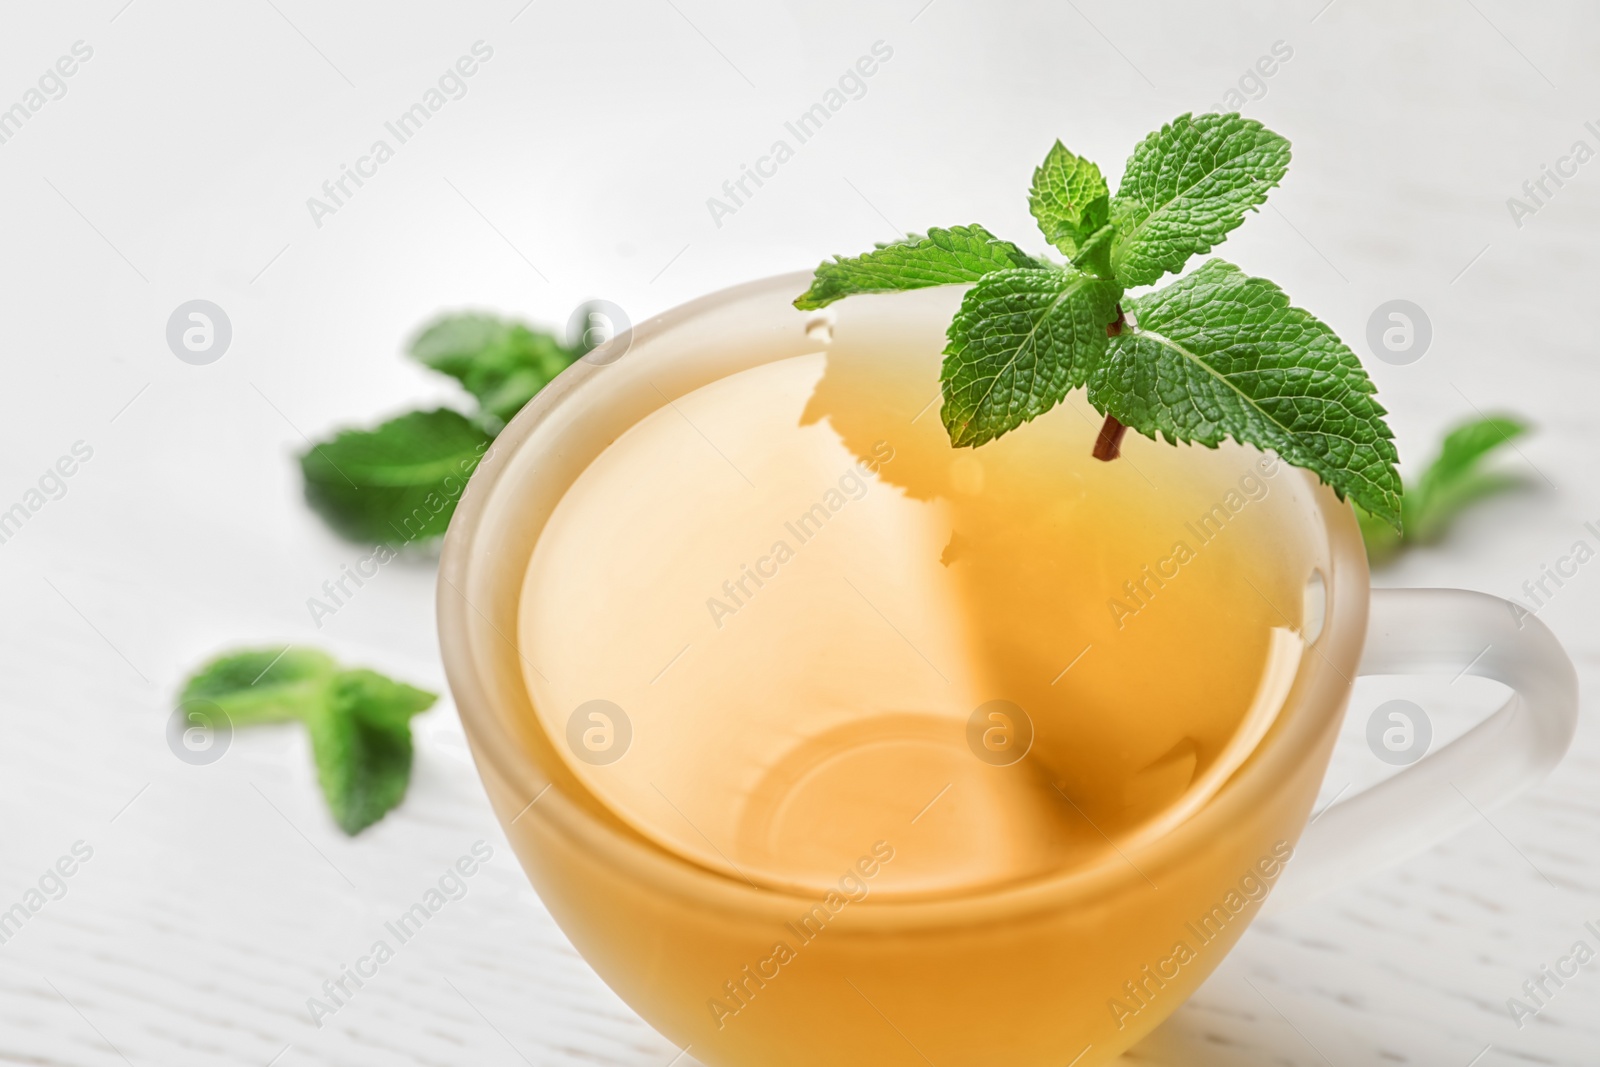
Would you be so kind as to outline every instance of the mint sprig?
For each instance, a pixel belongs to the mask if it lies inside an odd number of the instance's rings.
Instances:
[[[1222,242],[1283,178],[1291,155],[1288,140],[1237,114],[1183,115],[1142,140],[1133,151],[1114,197],[1097,166],[1056,142],[1034,174],[1028,203],[1046,239],[1070,260],[1066,266],[1033,256],[977,225],[934,230],[853,258],[838,257],[817,267],[811,288],[794,302],[801,309],[819,307],[847,296],[953,284],[971,285],[949,327],[941,375],[944,423],[954,446],[979,446],[1046,412],[1079,386],[1106,421],[1094,450],[1098,459],[1114,459],[1125,427],[1149,437],[1214,446],[1226,438],[1277,452],[1287,462],[1314,472],[1337,493],[1398,530],[1402,489],[1393,442],[1373,385],[1355,356],[1326,324],[1292,304],[1280,288],[1216,259],[1162,290],[1125,299],[1125,289],[1152,284]]]
[[[425,366],[456,379],[476,403],[470,415],[446,408],[405,413],[370,429],[346,429],[308,449],[300,458],[307,502],[340,534],[355,541],[395,545],[427,541],[444,534],[466,482],[501,429],[532,397],[585,352],[563,343],[552,334],[482,313],[444,316],[424,329],[410,345],[410,355]]]
[[[298,720],[306,725],[311,741],[319,782],[334,819],[346,834],[354,835],[381,818],[405,797],[413,758],[410,718],[433,705],[438,696],[365,669],[342,669],[329,655],[313,649],[292,647],[287,650],[259,649],[228,653],[205,664],[186,683],[179,697],[180,705],[206,701],[223,712],[231,726]]]
[[[478,423],[490,434],[497,433],[532,397],[582,354],[545,332],[533,330],[523,324],[480,314],[446,316],[423,330],[411,344],[410,355],[423,364],[457,379],[479,403]]]

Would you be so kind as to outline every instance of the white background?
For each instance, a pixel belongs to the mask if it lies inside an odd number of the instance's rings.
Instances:
[[[1588,5],[1480,0],[1009,4],[968,0],[754,4],[722,0],[315,4],[302,0],[101,0],[7,6],[0,28],[0,108],[81,39],[94,55],[0,152],[1,510],[81,439],[94,456],[0,551],[0,909],[81,838],[95,850],[68,888],[0,950],[0,1061],[21,1064],[668,1064],[676,1051],[629,1012],[578,959],[523,880],[489,813],[447,700],[420,722],[416,775],[403,808],[354,841],[331,826],[297,730],[253,729],[211,767],[180,763],[164,740],[172,694],[190,667],[223,647],[302,640],[440,689],[429,558],[393,562],[318,632],[304,602],[368,549],[338,541],[302,505],[294,456],[311,436],[456,393],[401,358],[409,333],[438,310],[482,306],[558,326],[582,298],[606,296],[641,318],[693,296],[930,226],[977,221],[1041,250],[1025,205],[1030,170],[1057,136],[1116,175],[1134,140],[1180,111],[1210,107],[1280,40],[1294,52],[1245,109],[1294,141],[1291,177],[1223,249],[1228,258],[1277,281],[1362,351],[1371,310],[1399,296],[1425,307],[1435,329],[1431,351],[1409,367],[1368,361],[1413,471],[1446,425],[1478,408],[1524,412],[1540,429],[1504,462],[1521,487],[1461,520],[1448,541],[1376,576],[1385,585],[1457,585],[1512,596],[1600,517],[1594,264],[1600,228],[1600,161],[1589,164],[1519,228],[1505,202],[1600,119],[1600,19]],[[1600,1052],[1600,963],[1572,979],[1537,1020],[1519,1031],[1504,1002],[1600,919],[1600,738],[1586,718],[1571,756],[1548,782],[1449,844],[1302,911],[1256,925],[1211,983],[1130,1060],[1168,1065],[1592,1063]],[[312,1027],[304,1003],[479,838],[497,850],[487,869],[324,1028]],[[320,229],[305,203],[479,39],[495,51],[468,86]],[[737,214],[715,225],[705,203],[881,39],[893,60]],[[181,364],[163,339],[169,313],[197,296],[225,307],[235,335],[212,366]],[[1600,566],[1589,566],[1541,612],[1594,683]],[[1326,794],[1381,772],[1358,735],[1380,692],[1362,685]],[[1447,737],[1491,705],[1465,682],[1415,692]]]

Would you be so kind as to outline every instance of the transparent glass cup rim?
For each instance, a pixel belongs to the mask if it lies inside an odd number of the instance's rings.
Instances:
[[[1325,621],[1313,645],[1318,654],[1305,657],[1278,718],[1254,752],[1200,811],[1162,836],[1135,846],[1139,862],[1115,852],[1098,862],[1035,879],[948,898],[862,900],[855,921],[882,928],[964,925],[1089,902],[1120,892],[1148,888],[1146,872],[1176,867],[1202,854],[1216,833],[1256,806],[1270,802],[1341,718],[1365,639],[1369,590],[1365,555],[1353,511],[1307,471],[1288,466],[1285,475],[1306,479],[1330,548]],[[631,830],[600,819],[550,783],[534,759],[497,716],[486,677],[478,667],[471,623],[476,610],[463,595],[475,567],[494,567],[480,547],[488,533],[484,519],[494,493],[517,491],[504,479],[512,457],[565,404],[604,402],[609,364],[577,361],[541,392],[503,430],[474,473],[454,515],[442,551],[437,605],[441,647],[451,689],[481,773],[494,775],[521,796],[541,797],[516,817],[532,821],[635,882],[712,907],[784,917],[815,900],[783,889],[755,886],[675,855]],[[674,335],[713,328],[717,314],[745,302],[792,298],[809,286],[810,272],[795,272],[741,284],[695,299],[633,326],[621,359],[652,358],[651,348]],[[807,314],[790,308],[795,331],[803,330]],[[896,293],[855,299],[894,300]]]

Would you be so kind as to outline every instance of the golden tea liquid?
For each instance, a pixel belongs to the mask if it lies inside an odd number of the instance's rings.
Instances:
[[[1305,483],[1253,449],[1179,449],[1130,436],[1121,459],[1106,464],[1090,457],[1100,420],[1080,396],[979,450],[952,448],[938,415],[936,351],[889,346],[797,356],[744,370],[669,402],[621,434],[570,486],[540,536],[525,574],[517,640],[529,693],[542,727],[589,791],[658,847],[734,878],[814,895],[834,891],[848,874],[883,897],[963,894],[1061,871],[1170,828],[1205,802],[1271,724],[1300,664],[1302,630],[1321,627],[1317,571],[1325,545]]]

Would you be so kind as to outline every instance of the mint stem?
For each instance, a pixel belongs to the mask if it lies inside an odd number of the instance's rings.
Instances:
[[[1107,415],[1097,437],[1093,452],[1094,459],[1109,461],[1117,459],[1120,454],[1120,446],[1127,427],[1113,416]]]
[[[1127,427],[1118,420],[1115,416],[1108,414],[1097,436],[1093,451],[1094,458],[1107,462],[1117,459],[1120,455],[1120,446]],[[1106,326],[1107,337],[1114,337],[1120,334],[1126,322],[1126,318],[1120,302],[1117,306],[1117,318]]]

